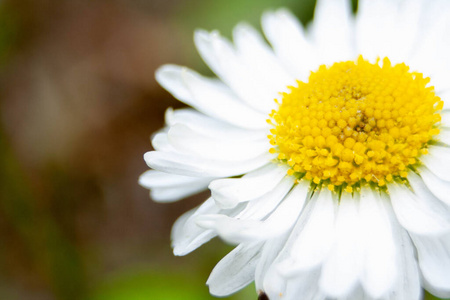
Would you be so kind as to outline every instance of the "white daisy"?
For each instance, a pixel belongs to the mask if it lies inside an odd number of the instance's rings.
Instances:
[[[162,202],[174,201],[209,188],[212,195],[201,206],[181,216],[174,226],[172,236],[175,255],[185,255],[216,236],[237,245],[213,270],[207,283],[213,296],[227,296],[255,281],[258,292],[271,299],[421,299],[422,287],[440,297],[450,297],[450,110],[446,110],[450,101],[450,2],[422,0],[361,0],[356,17],[352,15],[349,0],[319,0],[313,22],[306,30],[288,10],[269,11],[262,16],[262,29],[272,47],[268,46],[261,35],[247,24],[239,24],[233,31],[233,44],[216,32],[196,31],[195,42],[200,55],[219,78],[206,78],[187,68],[173,65],[162,66],[156,73],[157,81],[178,99],[193,108],[166,111],[166,128],[154,135],[152,143],[155,150],[145,154],[144,159],[152,169],[141,175],[140,184],[151,189],[152,199]]]

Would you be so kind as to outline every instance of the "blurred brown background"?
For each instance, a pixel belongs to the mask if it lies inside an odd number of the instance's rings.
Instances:
[[[230,248],[218,239],[185,257],[173,257],[170,245],[170,227],[177,217],[206,198],[208,193],[172,204],[156,204],[149,199],[148,191],[137,185],[138,176],[147,169],[142,157],[151,148],[149,138],[151,133],[163,126],[163,117],[166,107],[183,107],[154,81],[155,68],[165,63],[186,65],[206,74],[211,74],[196,53],[192,38],[194,28],[219,29],[227,37],[237,22],[245,20],[258,27],[261,13],[268,8],[288,7],[306,24],[312,17],[314,0],[254,0],[250,1],[230,0],[96,0],[2,0],[0,8],[0,299],[106,299],[110,300],[161,299],[211,299],[205,283],[211,269]],[[250,287],[229,299],[256,299],[254,288]]]

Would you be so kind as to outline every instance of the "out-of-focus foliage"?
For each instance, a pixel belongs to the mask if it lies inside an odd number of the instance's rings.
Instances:
[[[18,35],[20,31],[20,24],[19,17],[14,9],[5,4],[1,5],[0,3],[0,67],[7,63],[9,56],[13,54],[15,48],[18,41]]]

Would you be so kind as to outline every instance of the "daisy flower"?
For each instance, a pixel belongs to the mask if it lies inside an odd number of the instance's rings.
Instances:
[[[262,17],[262,28],[269,45],[255,29],[244,23],[235,26],[232,43],[218,33],[199,30],[195,32],[195,44],[200,54],[218,78],[207,78],[185,67],[165,65],[156,72],[156,80],[176,98],[193,108],[174,110],[168,109],[165,118],[166,126],[152,137],[154,150],[143,155],[150,169],[140,177],[140,184],[151,189],[151,197],[158,202],[175,201],[209,188],[212,195],[202,205],[180,217],[173,227],[172,238],[175,255],[185,255],[216,236],[237,246],[215,266],[207,282],[213,296],[227,296],[254,281],[261,299],[421,299],[423,288],[440,297],[450,297],[450,112],[447,108],[450,98],[450,2],[417,0],[361,0],[356,16],[351,13],[350,0],[318,0],[313,23],[305,29],[291,13],[284,9],[266,12]]]

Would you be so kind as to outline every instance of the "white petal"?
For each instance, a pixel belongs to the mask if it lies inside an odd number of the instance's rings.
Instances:
[[[243,288],[249,284],[254,280],[255,268],[261,254],[262,243],[243,243],[238,246],[226,256],[216,265],[207,281],[211,294],[220,297],[227,296]]]
[[[224,140],[252,140],[259,139],[267,136],[267,130],[253,130],[245,129],[228,124],[218,119],[207,116],[191,108],[187,108],[174,110],[170,108],[166,110],[165,117],[166,123],[170,126],[180,124],[188,127],[195,132],[210,137],[219,137]]]
[[[401,260],[399,268],[399,279],[397,283],[396,287],[394,287],[394,293],[389,299],[396,300],[401,300],[405,299],[412,300],[417,300],[422,299],[422,293],[421,284],[418,267],[418,264],[414,256],[414,248],[410,238],[406,231],[402,230],[401,241],[399,244],[401,248],[397,256],[399,260]]]
[[[186,176],[207,177],[226,177],[238,175],[246,173],[261,167],[271,161],[272,157],[271,155],[264,155],[250,160],[233,162],[208,159],[201,158],[179,153],[172,153],[157,151],[151,151],[144,154],[144,159],[149,167],[168,173],[173,173]]]
[[[212,181],[209,187],[211,189],[212,195],[218,205],[224,208],[228,208],[233,207],[239,203],[255,199],[271,191],[282,179],[286,175],[287,167],[273,163],[272,163],[245,175],[241,178],[232,178],[220,179]]]
[[[294,278],[282,278],[273,266],[269,270],[264,283],[265,290],[269,298],[269,299],[292,300],[304,299],[307,300],[321,300],[325,299],[325,295],[321,294],[318,285],[318,280],[320,273],[320,268],[314,268],[314,269],[299,273]]]
[[[394,30],[395,26],[397,7],[396,9],[395,1],[382,1],[360,0],[358,7],[358,12],[356,18],[356,39],[359,52],[361,54],[367,59],[373,59],[377,57],[385,57],[392,53],[395,36]]]
[[[261,241],[277,237],[289,230],[296,221],[302,209],[310,185],[306,183],[301,183],[295,187],[275,209],[268,217],[263,220],[248,219],[242,218],[247,210],[245,210],[234,218],[218,215],[219,216],[205,216],[202,218],[203,224],[216,231],[219,236],[229,242],[234,243],[238,243],[248,241]],[[275,203],[281,201],[278,199],[273,199],[272,202]],[[211,219],[207,220],[208,217]]]
[[[425,281],[425,288],[439,297],[445,298],[450,297],[450,235],[448,234],[441,237],[430,237],[411,235],[412,238],[417,249],[420,268]]]
[[[421,162],[432,172],[440,178],[446,181],[450,181],[450,148],[447,147],[431,146],[429,148],[429,153],[420,157]]]
[[[155,133],[152,137],[151,142],[154,149],[158,151],[172,152],[176,152],[176,151],[170,143],[169,143],[166,130]]]
[[[353,19],[351,13],[350,1],[346,0],[318,0],[317,3],[314,16],[314,21],[311,26],[312,37],[317,46],[322,63],[329,64],[339,61],[352,59],[356,56],[353,35]]]
[[[403,229],[395,218],[395,214],[390,206],[388,196],[383,193],[385,200],[386,208],[390,216],[395,241],[397,241],[397,266],[399,271],[392,291],[386,299],[393,300],[402,300],[406,299],[411,300],[417,300],[422,299],[422,291],[418,265],[415,255],[415,250],[411,240],[406,230]]]
[[[318,268],[314,270],[302,273],[288,281],[288,283],[284,299],[291,300],[295,300],[299,299],[299,295],[301,295],[301,299],[310,300],[321,300],[325,298],[318,287],[318,278],[320,273],[320,269]]]
[[[357,38],[359,51],[365,58],[388,57],[394,63],[398,63],[405,62],[416,70],[413,62],[411,62],[412,56],[419,46],[422,40],[418,39],[418,32],[423,26],[421,21],[424,1],[419,0],[399,1],[379,1],[363,0],[359,2],[357,18]]]
[[[272,265],[275,259],[278,255],[284,246],[288,236],[287,233],[267,241],[264,245],[261,256],[255,271],[255,280],[256,290],[260,292],[264,291],[264,281],[268,273],[269,269]]]
[[[446,128],[450,128],[450,110],[448,109],[441,111],[441,125]],[[450,98],[448,98],[445,103],[446,103],[450,104]]]
[[[267,270],[263,282],[263,289],[269,297],[271,299],[285,299],[288,283],[293,281],[285,277],[286,270],[283,267],[285,261],[291,259],[291,250],[293,245],[297,240],[303,229],[306,222],[311,214],[317,199],[317,195],[311,200],[311,195],[307,195],[308,203],[302,212],[301,216],[297,222],[284,245],[272,263]],[[295,274],[298,275],[299,271]]]
[[[422,9],[423,13],[423,18],[420,25],[420,36],[418,36],[418,42],[416,46],[415,53],[409,65],[432,79],[431,84],[435,87],[438,92],[449,89],[450,85],[448,81],[448,69],[450,66],[450,61],[448,58],[448,52],[450,48],[450,42],[449,38],[450,28],[450,23],[448,18],[450,5],[441,5],[447,1],[432,1],[427,3]]]
[[[305,182],[300,182],[293,188],[281,203],[269,217],[263,221],[261,226],[259,228],[259,234],[264,232],[268,235],[277,236],[284,233],[290,229],[291,229],[294,224],[297,220],[302,210],[307,197],[309,193],[309,183]]]
[[[148,170],[139,177],[139,185],[152,190],[150,194],[153,200],[157,202],[172,202],[193,195],[206,189],[208,185],[214,178],[206,178],[190,177],[166,173],[154,170]]]
[[[287,280],[283,277],[279,273],[275,264],[272,264],[268,269],[265,275],[263,283],[263,290],[270,299],[282,299],[286,293]]]
[[[442,116],[441,125],[444,127],[448,129],[450,126],[448,118],[449,118],[450,100],[450,89],[448,89],[438,92],[436,92],[436,95],[440,97],[443,102],[444,100],[443,111],[441,111],[441,118]]]
[[[230,89],[217,80],[206,78],[187,68],[173,65],[166,65],[157,70],[156,75],[156,79],[163,87],[174,95],[179,100],[214,118],[216,118],[239,127],[251,129],[263,129],[268,127],[266,121],[267,115],[259,113],[239,102],[239,101]]]
[[[267,12],[262,15],[262,27],[266,36],[283,65],[287,68],[294,77],[300,80],[307,80],[311,71],[316,70],[319,65],[316,51],[306,39],[302,25],[294,15],[285,9],[280,9],[274,12]]]
[[[181,74],[185,68],[175,65],[164,65],[157,69],[155,73],[155,78],[158,83],[165,89],[169,92],[176,98],[181,101],[189,105],[195,103],[193,99],[191,93],[185,84],[181,75]]]
[[[392,62],[400,62],[409,59],[414,51],[417,47],[418,40],[417,39],[417,33],[420,29],[420,20],[423,10],[424,1],[420,0],[407,0],[409,1],[404,1],[399,5],[397,5],[397,13],[395,19],[395,27],[390,30],[393,31],[393,40],[390,41],[394,43],[389,50],[389,58],[392,58]]]
[[[435,211],[433,207],[429,205],[426,201],[421,201],[416,194],[415,194],[405,186],[400,186],[395,183],[388,185],[392,205],[398,220],[401,225],[410,232],[422,235],[429,235],[442,234],[448,231],[449,229],[448,221]]]
[[[420,167],[419,169],[421,177],[428,188],[436,197],[444,203],[450,206],[450,182],[444,181],[433,174],[430,170],[425,167]]]
[[[208,183],[196,183],[190,185],[174,187],[170,188],[154,188],[150,190],[150,196],[155,202],[166,203],[174,202],[179,200],[199,193],[207,189]]]
[[[238,205],[237,207],[241,206],[245,207],[238,214],[233,216],[237,219],[250,220],[257,221],[263,219],[273,211],[284,198],[285,196],[291,189],[294,184],[294,179],[291,177],[285,177],[272,191],[250,202]],[[226,239],[227,233],[232,234],[240,230],[238,224],[225,216],[218,214],[212,214],[210,215],[205,215],[198,219],[197,223],[203,227],[216,230],[222,232]]]
[[[413,172],[408,173],[408,180],[418,199],[424,210],[428,211],[430,215],[433,214],[435,219],[439,220],[444,223],[447,223],[447,226],[450,230],[450,207],[441,202],[430,190],[425,184],[421,177]]]
[[[264,218],[275,209],[288,193],[294,185],[295,179],[291,176],[286,176],[272,191],[262,196],[247,203],[245,209],[241,213],[237,215],[237,218],[244,219],[260,220]]]
[[[292,246],[289,250],[290,257],[280,264],[279,269],[283,269],[284,274],[291,276],[315,267],[319,265],[328,255],[333,242],[334,234],[334,230],[335,210],[337,201],[334,200],[330,191],[326,189],[322,189],[319,193],[317,190],[308,205],[314,205],[308,219],[306,221],[297,239],[293,242]]]
[[[228,161],[239,161],[252,159],[268,152],[271,146],[266,137],[264,136],[257,140],[236,140],[232,141],[228,140],[223,140],[220,136],[212,137],[208,137],[197,133],[187,126],[180,124],[175,124],[169,129],[168,136],[169,141],[175,149],[181,152],[191,154],[208,159],[216,159]]]
[[[368,295],[364,293],[364,289],[363,288],[359,283],[356,288],[351,294],[346,296],[347,297],[339,298],[337,299],[339,300],[373,300]]]
[[[233,39],[239,54],[252,71],[252,73],[256,78],[273,91],[274,98],[281,92],[287,91],[287,86],[290,85],[295,84],[295,79],[289,75],[283,67],[282,67],[270,48],[266,44],[261,36],[254,28],[247,24],[241,23],[234,28],[233,35]],[[273,101],[268,105],[274,105]]]
[[[169,187],[180,185],[188,185],[192,183],[198,182],[199,178],[195,177],[184,176],[167,173],[162,172],[154,170],[148,170],[142,174],[139,178],[139,184],[148,189],[152,188]],[[200,180],[205,181],[207,179],[200,179]]]
[[[434,139],[441,142],[447,144],[445,145],[450,146],[450,130],[443,128],[442,128],[440,132]]]
[[[350,293],[357,283],[361,269],[361,247],[359,243],[360,229],[358,199],[354,199],[349,193],[344,193],[341,198],[338,208],[336,223],[336,233],[334,245],[329,256],[325,261],[322,268],[322,274],[319,283],[322,290],[328,295],[332,297],[342,297]]]
[[[383,200],[378,193],[368,188],[361,188],[360,212],[362,237],[361,238],[364,253],[361,279],[362,285],[367,294],[374,298],[379,298],[390,292],[397,276],[396,255],[396,249],[389,217],[382,202]]]
[[[210,198],[199,207],[191,210],[181,216],[173,225],[171,237],[172,241],[172,246],[174,250],[174,254],[178,256],[186,255],[196,249],[217,235],[212,230],[208,230],[197,226],[196,221],[197,216],[206,213],[216,213],[221,210],[217,207],[216,207],[213,200]]]
[[[256,110],[267,114],[273,106],[274,102],[273,100],[276,95],[262,83],[257,81],[250,69],[246,66],[246,62],[241,59],[237,54],[235,50],[230,43],[217,32],[208,33],[202,30],[197,30],[194,37],[195,43],[200,54],[204,60],[211,68],[243,101]]]

